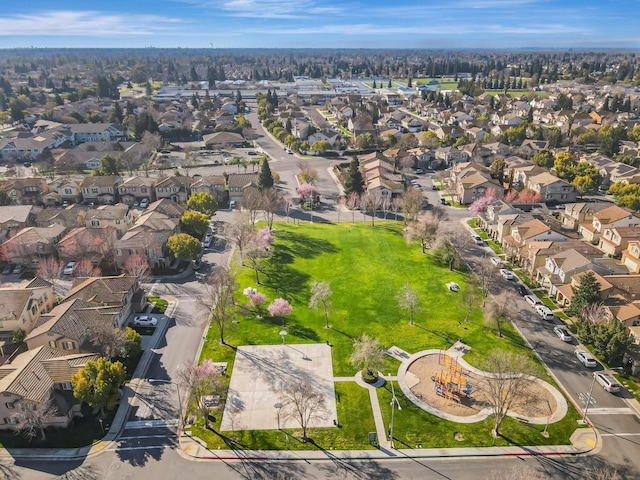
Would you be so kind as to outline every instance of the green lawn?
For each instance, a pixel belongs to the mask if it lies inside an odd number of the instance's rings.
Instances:
[[[152,297],[147,297],[147,301],[154,304],[154,305],[153,309],[151,313],[164,314],[168,305],[168,301],[158,297],[150,296]]]
[[[275,223],[273,253],[261,276],[262,285],[256,285],[254,271],[243,267],[238,276],[237,302],[242,306],[247,306],[247,300],[241,292],[249,285],[266,294],[268,303],[278,297],[285,297],[293,306],[293,312],[286,320],[288,327],[287,343],[323,343],[328,340],[333,346],[333,376],[353,376],[356,372],[349,362],[354,338],[365,332],[376,338],[385,346],[396,345],[410,353],[433,348],[447,349],[460,338],[473,348],[464,358],[475,365],[486,352],[499,349],[529,353],[523,340],[509,324],[502,325],[504,338],[498,339],[495,334],[495,325],[484,323],[480,308],[473,309],[468,323],[458,324],[465,315],[461,302],[463,292],[450,292],[444,284],[455,280],[464,290],[469,285],[464,273],[449,271],[430,255],[423,255],[417,243],[407,245],[402,235],[403,224],[391,221],[378,222],[374,228],[369,225],[343,223],[338,225],[320,223],[299,225]],[[323,443],[323,448],[365,448],[367,444],[366,433],[373,430],[366,391],[350,383],[336,383],[336,390],[339,394],[338,412],[341,429],[315,429],[310,436]],[[233,329],[224,335],[229,346],[220,346],[218,330],[213,326],[209,329],[201,357],[228,362],[228,371],[232,372],[236,345],[280,344],[281,321],[266,316],[260,320],[246,307],[238,317]],[[330,316],[331,329],[324,328],[323,312],[309,309],[309,283],[314,280],[330,282],[332,292]],[[280,431],[235,432],[240,442],[254,448],[280,448],[285,436]],[[408,315],[398,309],[396,297],[399,290],[406,282],[419,294],[423,310],[415,315],[415,326],[408,325]],[[456,424],[441,421],[419,411],[415,419],[410,408],[402,413],[418,426],[411,431],[430,431],[420,426],[424,417],[429,419],[427,425],[445,422],[448,428],[458,428]],[[196,425],[193,432],[217,448],[225,443],[225,438],[214,432],[205,432]],[[400,362],[389,357],[384,371],[396,372]],[[304,444],[295,448],[309,448]]]

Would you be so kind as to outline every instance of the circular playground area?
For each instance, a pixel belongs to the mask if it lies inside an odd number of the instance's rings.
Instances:
[[[403,363],[398,374],[399,383],[405,395],[424,410],[445,419],[462,423],[471,423],[483,420],[493,413],[486,391],[486,380],[489,374],[471,366],[461,358],[459,351],[428,350],[413,355]],[[535,379],[527,384],[519,402],[513,406],[508,415],[533,424],[543,424],[558,421],[567,414],[567,402],[557,389],[543,380]]]

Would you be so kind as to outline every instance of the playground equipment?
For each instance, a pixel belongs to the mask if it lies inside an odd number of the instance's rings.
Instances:
[[[447,354],[440,350],[438,358],[439,364],[444,366],[439,372],[435,372],[431,379],[434,381],[434,391],[439,395],[449,400],[459,401],[461,395],[469,396],[473,390],[472,386],[467,380],[460,365],[458,363],[458,359]]]

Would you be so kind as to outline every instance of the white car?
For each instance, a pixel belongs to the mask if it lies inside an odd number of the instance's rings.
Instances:
[[[556,335],[563,341],[569,343],[573,342],[573,338],[569,331],[563,326],[556,326],[553,330]]]
[[[534,307],[537,305],[541,305],[542,303],[536,296],[532,295],[525,295],[524,298],[528,304]]]
[[[534,306],[534,307],[536,311],[544,320],[548,321],[552,321],[556,318],[550,308],[545,305],[541,304],[538,304]]]
[[[74,261],[69,261],[64,268],[63,273],[63,274],[67,275],[71,275],[75,266],[76,262]]]
[[[613,393],[619,392],[623,388],[616,380],[612,375],[600,372],[596,372],[598,373],[594,373],[595,378],[602,387],[607,391]]]
[[[19,264],[15,266],[12,272],[14,274],[21,274],[23,270],[23,265]]]
[[[147,208],[149,204],[149,200],[146,198],[145,198],[140,201],[140,207],[143,208]]]
[[[157,318],[155,318],[149,315],[140,315],[135,317],[133,321],[133,325],[138,326],[156,326],[157,324]]]
[[[211,246],[212,240],[212,236],[207,234],[202,244],[204,248],[208,248]]]
[[[584,350],[580,349],[575,349],[574,353],[578,359],[584,366],[590,368],[594,368],[598,366],[597,362],[593,356],[588,352]]]
[[[501,257],[491,257],[490,262],[495,266],[500,266],[502,262],[500,258]]]
[[[515,277],[511,271],[507,269],[500,269],[500,275],[501,275],[507,280],[514,280]]]

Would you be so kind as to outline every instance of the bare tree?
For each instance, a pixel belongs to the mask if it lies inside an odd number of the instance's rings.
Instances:
[[[309,307],[316,309],[322,306],[325,318],[325,328],[330,328],[329,323],[329,310],[331,306],[329,299],[331,297],[332,293],[329,282],[324,281],[313,281],[311,284],[311,290],[312,294],[309,303]]]
[[[188,364],[179,368],[177,375],[179,385],[187,392],[190,402],[199,412],[202,415],[205,422],[205,428],[209,428],[209,404],[205,401],[205,397],[215,394],[220,390],[220,369],[210,360],[205,360],[199,365]],[[180,415],[182,415],[182,404],[180,407]]]
[[[405,224],[414,222],[417,218],[422,208],[424,198],[421,191],[412,187],[408,187],[403,196],[402,210],[404,215]]]
[[[225,267],[220,267],[210,276],[205,284],[205,292],[200,298],[201,303],[209,310],[212,321],[218,329],[220,337],[220,344],[226,344],[224,335],[227,328],[233,320],[235,313],[235,302],[234,293],[237,285],[235,274]]]
[[[378,376],[378,370],[384,367],[384,361],[385,357],[380,342],[376,339],[366,334],[362,334],[361,336],[354,340],[354,349],[350,358],[351,364],[356,368],[362,371],[364,380],[369,383],[376,383]]]
[[[307,441],[307,429],[312,426],[314,421],[324,419],[327,414],[324,394],[316,389],[311,383],[302,380],[296,379],[284,390],[284,395],[285,399],[284,404],[284,417],[295,420],[303,430],[303,442]]]
[[[596,302],[588,305],[583,308],[581,312],[581,318],[585,321],[595,324],[600,324],[608,322],[611,318],[611,315],[609,311],[602,302]]]
[[[240,256],[240,262],[243,263],[244,259],[245,251],[252,239],[254,230],[254,224],[251,220],[250,216],[244,211],[237,211],[234,216],[231,222],[227,224],[224,230],[224,234],[237,246]]]
[[[380,201],[380,195],[375,193],[368,192],[361,196],[361,206],[363,214],[363,222],[364,220],[364,215],[368,213],[371,217],[371,221],[372,227],[375,226],[375,216],[378,210]]]
[[[439,226],[440,220],[429,212],[426,214],[422,215],[405,230],[405,237],[408,242],[411,242],[417,239],[421,242],[422,253],[425,253],[427,247],[434,238]]]
[[[398,212],[403,210],[403,204],[404,202],[402,197],[394,197],[392,201],[391,208],[394,213],[395,220],[397,221],[398,219]]]
[[[259,272],[262,271],[262,267],[265,260],[270,257],[272,252],[270,248],[274,240],[269,227],[265,227],[252,235],[244,251],[244,257],[248,262],[250,267],[254,270],[256,278],[256,283],[260,284]]]
[[[538,373],[538,369],[531,359],[523,355],[510,352],[494,350],[485,355],[478,366],[483,370],[493,375],[481,377],[481,386],[493,411],[495,424],[494,435],[499,436],[501,423],[509,410],[522,405],[527,401],[526,390],[535,381],[533,376]]]
[[[502,336],[502,322],[506,320],[512,320],[515,315],[515,310],[517,307],[517,297],[512,291],[505,291],[500,294],[500,296],[493,299],[489,304],[485,306],[485,314],[489,317],[487,321],[495,321],[497,329],[497,336],[501,338]]]
[[[142,282],[149,278],[151,274],[151,270],[146,260],[140,255],[136,254],[128,258],[125,263],[122,269],[122,273],[125,273],[126,275],[138,277],[139,281]]]
[[[148,150],[148,153],[142,157],[143,162],[143,167],[145,171],[146,176],[148,176],[148,173],[151,162],[154,157],[154,155],[158,150],[162,144],[161,136],[157,133],[151,133],[147,131],[144,134],[142,138],[142,144],[146,146]]]
[[[249,218],[249,222],[253,225],[257,220],[259,213],[263,209],[262,203],[263,199],[260,191],[256,188],[247,188],[244,192],[242,198],[242,205],[243,211],[247,214]]]
[[[300,170],[298,174],[302,181],[301,183],[306,183],[314,185],[317,180],[318,176],[318,171],[310,166],[309,162],[300,160],[295,164]]]
[[[37,276],[45,279],[54,285],[54,291],[58,282],[63,272],[64,268],[64,263],[52,256],[48,256],[40,260],[37,267],[36,272]]]
[[[339,195],[336,199],[336,208],[338,216],[338,224],[340,221],[340,217],[342,209],[342,208],[346,203],[346,197],[343,195]]]
[[[120,355],[124,351],[127,340],[125,330],[118,328],[114,328],[111,323],[99,320],[88,320],[87,324],[89,340],[98,353],[110,360]]]
[[[360,196],[357,192],[353,192],[348,195],[348,196],[346,200],[346,204],[349,209],[351,210],[352,214],[352,223],[356,224],[355,223],[355,211],[360,208],[360,200],[361,202]]]
[[[496,284],[497,277],[496,276],[496,267],[492,264],[490,258],[484,257],[475,265],[475,272],[478,279],[480,290],[482,294],[482,305],[484,308],[487,297],[488,297],[492,287]]]
[[[409,326],[414,324],[414,314],[419,312],[421,308],[420,305],[420,300],[418,294],[406,283],[400,290],[397,297],[400,308],[408,312],[410,316]]]
[[[45,428],[49,419],[57,414],[57,410],[50,400],[37,404],[31,403],[24,403],[22,406],[22,411],[16,415],[20,426],[20,433],[30,442],[39,436],[41,441],[46,440]]]
[[[264,212],[269,229],[272,229],[275,214],[278,212],[283,210],[284,206],[284,201],[281,193],[276,188],[272,187],[263,189],[260,193],[261,197],[261,206]]]
[[[609,467],[601,466],[600,467],[588,468],[586,472],[583,473],[587,474],[583,477],[586,480],[623,480],[623,477],[615,470]]]
[[[466,235],[457,224],[451,223],[441,223],[438,229],[436,246],[443,261],[447,264],[450,271],[452,271],[460,266],[462,262],[462,259],[458,251],[464,246]]]
[[[468,322],[471,312],[476,305],[476,298],[475,287],[473,284],[469,283],[462,296],[460,303],[465,312],[465,316],[464,323]]]
[[[91,261],[87,258],[84,258],[77,262],[73,270],[72,275],[75,277],[97,277],[102,276],[102,269],[93,265]]]
[[[29,239],[29,232],[25,230],[6,240],[0,247],[0,251],[3,259],[9,263],[24,265],[31,265],[36,256],[35,247]]]

